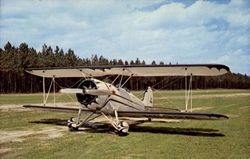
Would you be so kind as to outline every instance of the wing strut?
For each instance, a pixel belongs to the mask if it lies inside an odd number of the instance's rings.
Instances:
[[[185,74],[185,112],[188,112],[188,107],[190,102],[190,112],[192,112],[192,77],[193,77],[192,73],[190,74],[189,79],[189,84],[188,81],[187,77],[188,77],[186,73]]]
[[[49,95],[51,91],[52,85],[53,87],[53,95],[54,107],[56,105],[55,92],[55,77],[53,76],[51,81],[47,95],[46,96],[46,92],[45,85],[46,87],[45,78],[43,75],[43,102],[44,106],[46,106]]]
[[[118,74],[116,78],[112,81],[111,85],[113,85],[115,82],[120,76],[120,74]]]
[[[185,68],[185,111],[187,112],[188,103],[187,100],[187,68]]]
[[[129,81],[132,76],[132,73],[128,78],[121,86],[123,88],[124,85]]]

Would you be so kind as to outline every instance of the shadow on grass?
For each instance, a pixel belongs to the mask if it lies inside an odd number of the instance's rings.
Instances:
[[[132,127],[130,128],[130,132],[140,132],[155,133],[168,134],[181,135],[196,136],[213,137],[221,137],[225,136],[224,134],[217,132],[220,130],[214,129],[196,128],[190,128],[168,127],[159,127],[141,126],[135,126],[137,127]]]
[[[45,124],[59,125],[63,126],[67,126],[67,120],[63,119],[42,119],[38,121],[30,121],[30,123]]]
[[[129,130],[131,132],[138,132],[153,133],[158,134],[156,133],[163,134],[183,135],[191,136],[195,136],[214,137],[221,137],[225,136],[224,134],[217,132],[220,131],[216,129],[196,128],[190,128],[170,127],[161,127],[143,126],[139,126],[136,124],[131,124]],[[105,133],[114,132],[114,128],[110,125],[112,124],[104,123],[100,123],[96,122],[96,123],[89,122],[83,126],[92,129],[87,129],[83,130],[79,129],[79,131],[85,131],[91,133]],[[38,121],[32,121],[29,123],[48,124],[64,126],[67,126],[67,120],[63,119],[42,119]]]

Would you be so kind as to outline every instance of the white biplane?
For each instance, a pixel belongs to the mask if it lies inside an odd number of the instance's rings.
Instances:
[[[120,66],[98,66],[66,68],[54,68],[32,69],[25,70],[30,74],[42,77],[43,81],[44,102],[43,105],[24,105],[24,107],[31,108],[36,108],[50,110],[55,110],[74,111],[78,112],[77,118],[72,118],[68,120],[68,126],[70,130],[77,130],[86,123],[100,116],[105,117],[114,128],[119,135],[128,135],[129,125],[126,121],[122,121],[120,117],[146,118],[150,120],[155,118],[162,119],[194,119],[201,120],[228,119],[228,117],[222,114],[193,112],[188,109],[188,101],[191,96],[189,90],[191,82],[193,76],[216,76],[225,74],[229,72],[229,67],[219,64],[188,64],[186,65],[168,65]],[[185,111],[179,111],[168,109],[158,109],[157,107],[153,107],[153,92],[149,86],[145,92],[142,100],[141,100],[123,87],[129,81],[131,77],[158,77],[160,76],[185,76]],[[62,93],[70,93],[76,94],[77,99],[81,106],[77,108],[73,107],[47,106],[46,103],[48,97],[45,93],[45,78],[52,78],[48,93],[49,93],[54,82],[54,95],[55,93],[55,78],[69,78],[76,77],[84,78],[79,84],[77,88],[64,88],[59,91]],[[94,78],[105,76],[109,75],[117,76],[112,83],[107,83]],[[83,120],[80,119],[81,113],[84,111],[92,112]],[[120,82],[116,85],[115,85],[116,81]],[[124,78],[126,78],[125,82],[123,82]],[[186,80],[189,79],[190,83]]]

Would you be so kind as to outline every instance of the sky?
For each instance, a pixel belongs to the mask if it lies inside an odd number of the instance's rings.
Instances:
[[[139,59],[145,60],[148,65],[154,60],[159,63],[161,61],[167,63],[177,64],[216,63],[228,65],[232,72],[246,74],[250,75],[250,0],[218,0],[204,1],[182,0],[77,0],[73,1],[69,0],[0,0],[0,47],[3,48],[7,41],[18,47],[22,42],[26,42],[30,46],[40,51],[44,43],[53,47],[58,46],[66,51],[71,47],[79,57],[90,58],[92,54],[102,55],[107,58],[111,59],[134,60],[138,57]]]

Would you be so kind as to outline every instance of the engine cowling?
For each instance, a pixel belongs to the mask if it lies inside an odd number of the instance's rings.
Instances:
[[[96,100],[98,96],[96,95],[87,94],[83,93],[76,93],[76,96],[79,103],[81,103],[81,104],[86,106],[94,102],[96,102]],[[78,88],[85,90],[87,89],[89,90],[93,89],[97,89],[97,85],[96,84],[93,80],[89,79],[82,81],[78,86]]]

